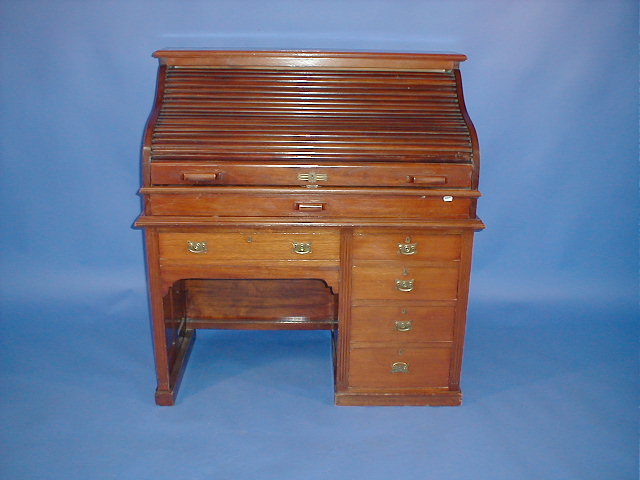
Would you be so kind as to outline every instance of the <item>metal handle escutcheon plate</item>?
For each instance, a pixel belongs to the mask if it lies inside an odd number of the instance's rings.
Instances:
[[[395,321],[395,329],[400,332],[404,332],[412,330],[412,321],[408,320],[410,321]]]
[[[310,242],[308,243],[293,243],[292,252],[298,254],[308,254],[312,253],[312,243]]]
[[[408,373],[409,371],[409,366],[407,363],[403,362],[396,362],[392,364],[391,368],[391,372],[394,373]]]
[[[411,292],[414,288],[415,279],[408,280],[401,280],[397,279],[396,282],[396,289],[402,292]]]
[[[417,251],[417,243],[399,243],[398,246],[399,253],[403,255],[413,255],[418,252]]]
[[[207,242],[205,242],[187,241],[187,247],[189,252],[198,254],[207,253],[208,249],[207,246]]]

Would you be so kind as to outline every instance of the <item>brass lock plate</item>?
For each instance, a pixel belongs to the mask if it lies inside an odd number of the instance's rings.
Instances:
[[[327,181],[329,176],[325,173],[319,173],[311,172],[309,173],[299,173],[297,178],[301,181],[305,181],[313,184],[322,181]]]

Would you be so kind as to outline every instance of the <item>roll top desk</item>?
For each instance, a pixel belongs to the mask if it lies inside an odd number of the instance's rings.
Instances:
[[[461,401],[460,379],[474,232],[485,227],[476,216],[479,164],[477,137],[464,105],[459,66],[465,55],[323,52],[155,51],[160,62],[155,103],[146,128],[142,154],[143,212],[135,224],[145,230],[148,275],[157,379],[156,404],[173,405],[198,328],[241,329],[329,329],[333,335],[336,404],[342,405],[458,405]]]

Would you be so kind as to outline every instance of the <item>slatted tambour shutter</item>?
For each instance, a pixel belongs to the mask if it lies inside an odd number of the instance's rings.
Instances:
[[[225,160],[334,161],[416,161],[472,163],[472,148],[470,134],[459,105],[454,71],[414,72],[248,69],[229,69],[198,67],[170,67],[166,69],[163,97],[152,140],[151,161]]]

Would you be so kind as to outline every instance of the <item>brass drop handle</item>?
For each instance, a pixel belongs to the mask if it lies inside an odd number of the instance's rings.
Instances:
[[[401,280],[397,279],[396,282],[396,289],[402,292],[411,292],[414,288],[415,279],[408,280]]]
[[[391,366],[391,373],[408,373],[409,371],[409,365],[405,362],[394,362]]]
[[[208,242],[202,241],[203,242],[191,241],[187,241],[187,247],[189,252],[197,254],[207,253],[208,252],[207,243]]]
[[[219,179],[220,175],[219,173],[183,173],[182,177],[185,181],[189,182],[200,183],[212,183]]]
[[[395,329],[399,332],[406,332],[412,330],[412,321],[408,320],[410,321],[395,321]]]
[[[292,252],[298,254],[308,254],[312,253],[312,243],[310,242],[308,243],[293,243]]]
[[[403,255],[413,255],[417,253],[417,243],[399,243],[398,246],[399,253]]]

